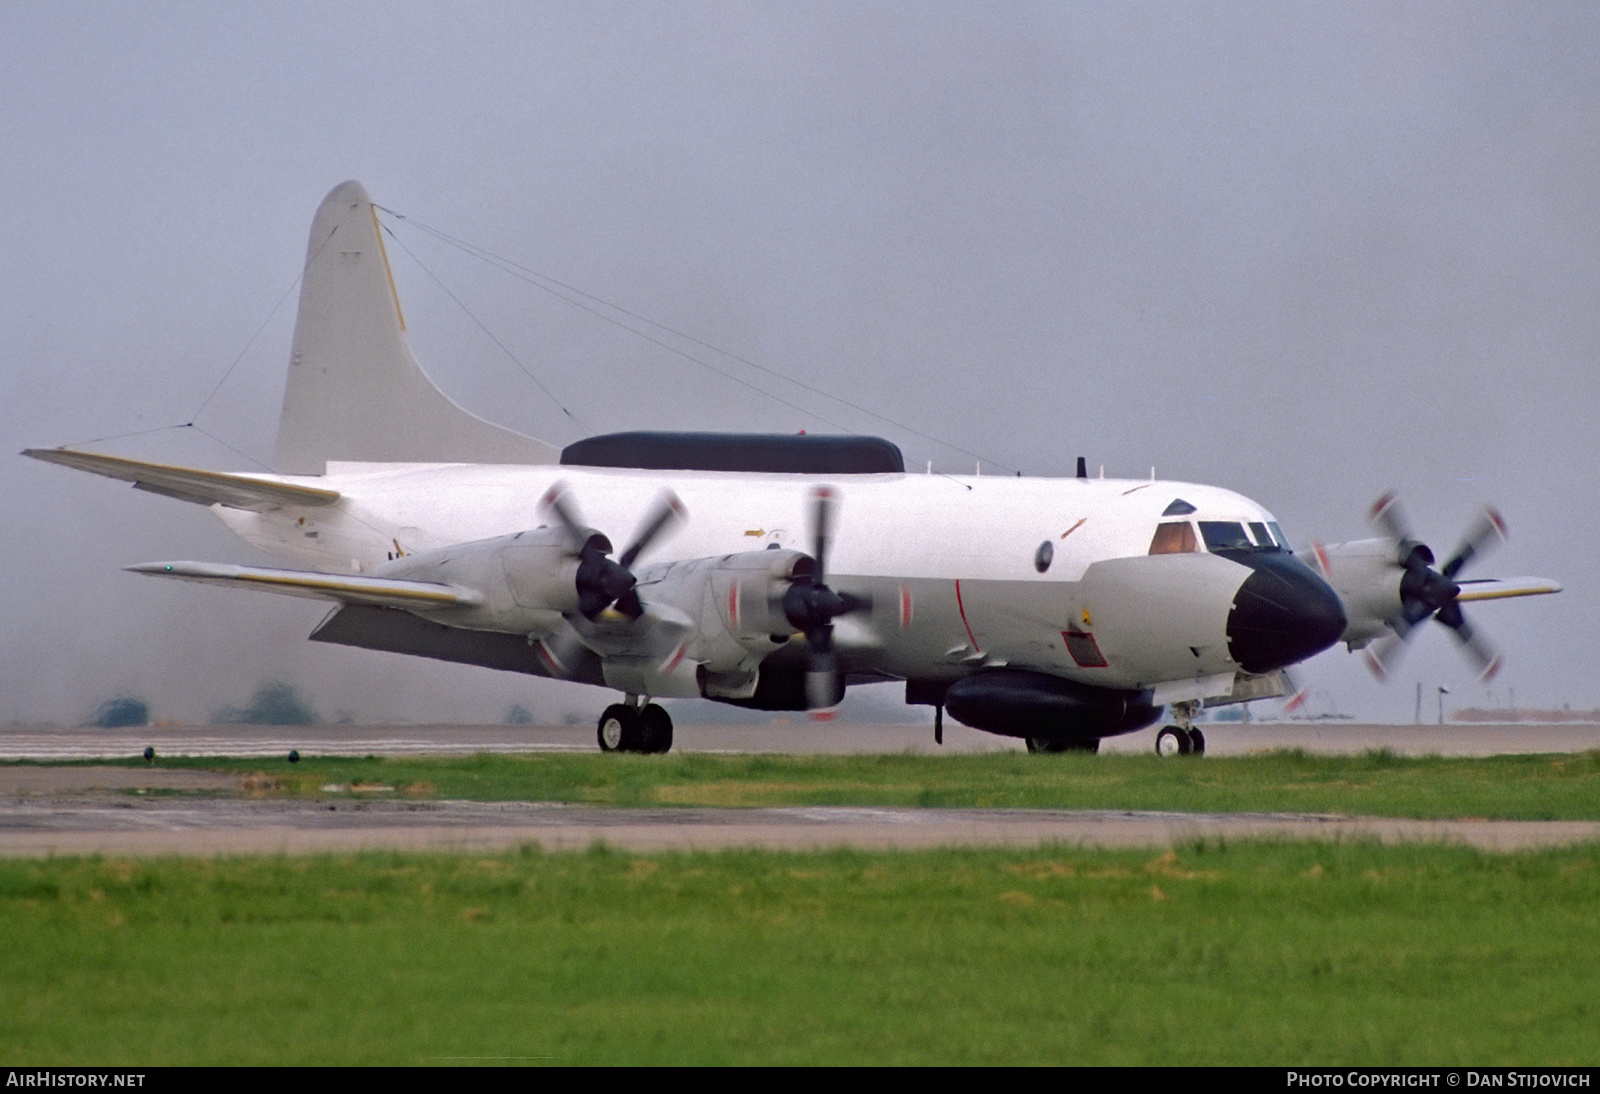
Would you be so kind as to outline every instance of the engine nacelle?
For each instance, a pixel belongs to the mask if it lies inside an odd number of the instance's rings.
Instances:
[[[450,625],[472,629],[532,634],[547,633],[559,624],[562,614],[578,610],[579,596],[576,580],[579,562],[571,552],[568,539],[560,529],[542,528],[506,536],[460,544],[396,558],[376,568],[373,575],[464,586],[479,592],[483,604],[469,609],[453,608],[427,615]]]
[[[1386,538],[1316,546],[1312,554],[1323,577],[1338,595],[1345,611],[1347,626],[1341,638],[1351,649],[1357,649],[1393,630],[1388,621],[1403,617],[1401,585],[1405,570],[1397,556],[1397,543]],[[1431,551],[1419,544],[1401,543],[1398,551],[1422,551],[1426,562],[1432,563]]]
[[[696,620],[699,629],[687,655],[700,665],[704,695],[715,698],[749,698],[756,693],[761,662],[798,632],[783,610],[783,597],[795,580],[808,574],[814,564],[808,555],[794,550],[774,549],[682,561],[648,568],[640,573],[639,593],[647,605],[666,604]]]

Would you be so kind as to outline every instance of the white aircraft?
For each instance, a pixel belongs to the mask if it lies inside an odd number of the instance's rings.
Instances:
[[[937,738],[945,711],[970,727],[1026,740],[1031,751],[1097,750],[1099,739],[1148,727],[1170,706],[1174,723],[1158,733],[1157,752],[1203,753],[1205,737],[1191,722],[1202,706],[1287,694],[1284,669],[1344,640],[1355,649],[1381,637],[1379,664],[1429,615],[1449,625],[1487,669],[1496,659],[1460,616],[1460,600],[1557,591],[1542,580],[1457,585],[1453,576],[1502,524],[1476,537],[1439,572],[1389,503],[1379,510],[1387,538],[1316,548],[1320,575],[1297,558],[1270,512],[1232,491],[1187,483],[1093,478],[1035,479],[906,473],[898,448],[879,438],[655,433],[598,435],[560,450],[471,416],[433,387],[410,351],[373,204],[361,184],[347,181],[327,195],[313,222],[277,444],[279,474],[219,473],[65,449],[27,450],[25,455],[130,482],[141,489],[207,506],[246,542],[290,560],[293,570],[181,561],[131,566],[133,572],[335,602],[311,639],[586,682],[624,693],[598,720],[603,750],[666,752],[673,726],[657,697],[698,697],[765,710],[831,711],[850,682],[903,681],[907,703],[935,706]],[[619,556],[606,533],[639,528]]]

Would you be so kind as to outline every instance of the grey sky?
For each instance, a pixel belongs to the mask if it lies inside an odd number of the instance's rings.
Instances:
[[[340,180],[359,177],[381,204],[892,419],[892,425],[719,359],[718,363],[804,409],[765,399],[396,224],[395,264],[417,353],[451,395],[481,413],[557,443],[619,428],[846,429],[886,434],[916,463],[969,471],[972,451],[993,467],[1065,475],[1080,452],[1113,475],[1158,475],[1230,486],[1270,506],[1297,542],[1365,537],[1364,508],[1391,486],[1441,556],[1486,501],[1503,508],[1513,541],[1476,572],[1554,576],[1566,593],[1471,611],[1508,658],[1494,701],[1600,706],[1600,624],[1595,621],[1600,324],[1600,9],[1591,4],[73,4],[1,4],[0,306],[3,449],[84,442],[196,420],[198,427],[103,441],[96,449],[231,469],[269,460],[306,231],[317,202]],[[305,643],[317,606],[141,580],[119,567],[158,558],[254,558],[202,510],[12,456],[0,458],[8,578],[0,607],[0,718],[76,719],[120,688],[147,694],[161,717],[201,718],[275,674],[303,683],[323,710],[419,720],[499,717],[510,701],[550,710],[597,708],[604,696],[469,669]],[[1441,628],[1431,628],[1385,689],[1344,652],[1328,652],[1304,670],[1319,709],[1409,719],[1415,680],[1476,704],[1487,698]],[[437,275],[561,401],[558,408],[435,286]]]

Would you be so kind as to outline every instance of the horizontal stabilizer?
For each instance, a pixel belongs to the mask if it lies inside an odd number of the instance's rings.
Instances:
[[[1462,601],[1475,601],[1500,599],[1557,593],[1563,590],[1559,582],[1537,577],[1517,577],[1506,579],[1483,579],[1458,581],[1460,592],[1457,600]]]
[[[476,592],[456,586],[420,581],[195,562],[165,562],[144,564],[126,568],[131,572],[235,588],[253,589],[306,598],[419,611],[478,606],[482,599]]]
[[[136,488],[203,505],[219,504],[236,509],[262,511],[285,507],[313,507],[330,505],[340,498],[338,491],[256,476],[208,471],[147,462],[56,447],[56,449],[25,449],[22,455],[132,483]]]

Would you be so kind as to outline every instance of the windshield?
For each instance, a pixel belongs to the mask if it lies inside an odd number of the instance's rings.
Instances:
[[[1201,536],[1208,551],[1219,553],[1234,551],[1288,551],[1287,542],[1276,522],[1249,522],[1248,527],[1242,522],[1212,521],[1199,521]]]

